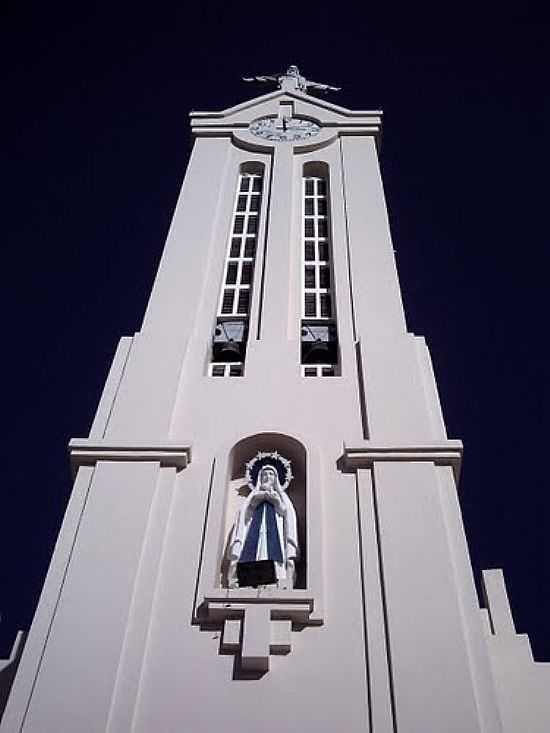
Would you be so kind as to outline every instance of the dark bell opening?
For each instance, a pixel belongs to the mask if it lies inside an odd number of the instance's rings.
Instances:
[[[311,343],[302,343],[302,364],[335,364],[337,360],[337,350],[336,343],[316,342]]]
[[[247,322],[244,320],[231,320],[219,319],[214,330],[212,349],[212,361],[217,362],[244,362],[246,352],[247,334]]]
[[[214,361],[225,362],[240,362],[244,360],[244,345],[229,341],[230,342],[225,342],[221,345],[216,344],[214,347]]]
[[[338,359],[338,344],[336,326],[332,323],[313,323],[303,322],[301,332],[301,364],[336,364]]]

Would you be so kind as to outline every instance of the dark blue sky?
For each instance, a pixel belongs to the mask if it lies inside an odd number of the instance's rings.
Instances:
[[[550,488],[545,474],[548,427],[548,294],[546,286],[550,221],[548,197],[548,24],[526,12],[505,18],[375,15],[368,6],[336,16],[321,6],[202,3],[202,9],[158,3],[145,11],[130,5],[85,7],[30,3],[4,12],[0,53],[2,74],[2,283],[1,294],[3,408],[1,502],[0,656],[6,656],[17,628],[29,627],[71,487],[66,450],[68,438],[86,436],[118,338],[138,331],[191,147],[187,116],[190,109],[221,109],[266,90],[241,83],[239,76],[270,72],[296,62],[310,78],[344,87],[333,101],[354,108],[383,108],[385,115],[382,166],[409,330],[426,336],[432,355],[449,435],[464,439],[465,456],[460,495],[476,578],[483,567],[504,567],[518,631],[529,632],[537,660],[550,660]]]

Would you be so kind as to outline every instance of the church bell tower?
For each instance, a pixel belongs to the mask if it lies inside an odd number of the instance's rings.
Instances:
[[[550,713],[544,690],[550,681],[550,666],[533,663],[525,636],[516,636],[500,571],[486,573],[487,609],[478,606],[457,497],[462,443],[447,437],[425,339],[407,332],[379,168],[382,112],[349,110],[313,94],[335,89],[309,80],[292,66],[279,76],[254,78],[275,84],[275,90],[221,112],[191,112],[194,146],[141,330],[120,339],[89,436],[69,442],[74,488],[0,729],[1,733],[281,732],[324,733],[492,733],[548,730]]]

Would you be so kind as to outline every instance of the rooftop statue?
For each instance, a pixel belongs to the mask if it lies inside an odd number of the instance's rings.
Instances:
[[[340,90],[340,88],[306,79],[300,72],[296,65],[290,65],[285,73],[279,73],[255,76],[251,77],[242,77],[245,82],[276,82],[280,88],[286,91],[297,90],[307,92],[309,88],[318,91],[327,92]]]

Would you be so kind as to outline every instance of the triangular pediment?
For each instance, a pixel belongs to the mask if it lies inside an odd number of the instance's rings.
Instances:
[[[383,113],[379,110],[367,111],[350,110],[322,99],[297,91],[276,90],[261,96],[257,97],[221,111],[207,112],[198,111],[189,113],[194,125],[201,126],[205,124],[241,127],[249,124],[260,117],[277,115],[279,111],[281,102],[293,103],[295,115],[317,120],[322,124],[334,125],[365,124],[372,123],[373,117],[380,119]]]

